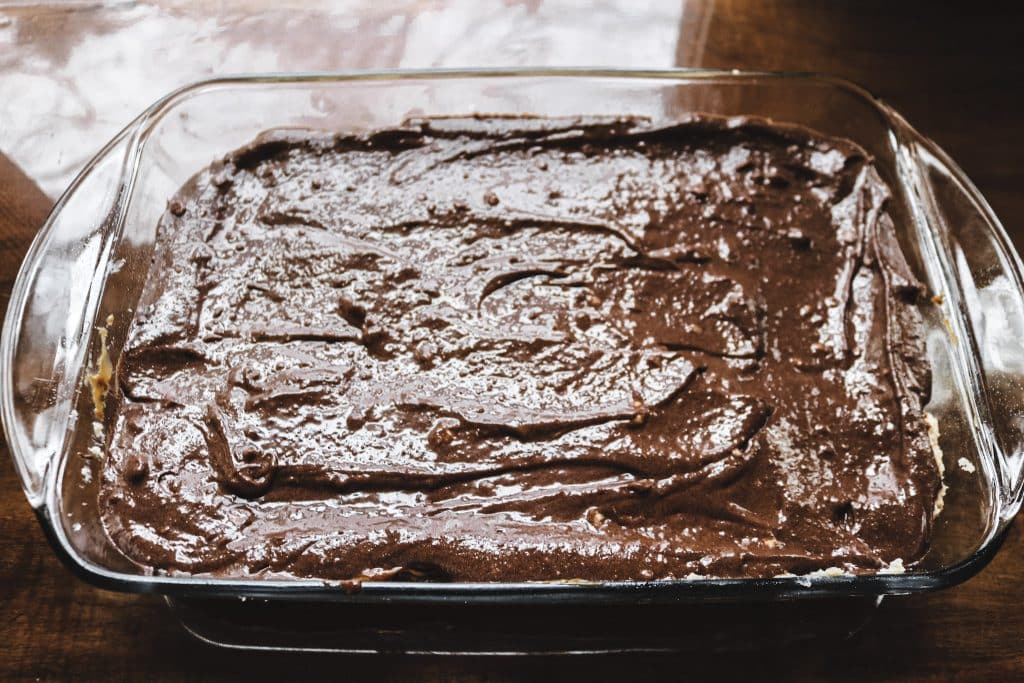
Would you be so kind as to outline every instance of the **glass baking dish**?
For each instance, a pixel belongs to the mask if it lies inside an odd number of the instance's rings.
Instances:
[[[2,335],[2,415],[6,436],[26,494],[57,553],[80,577],[107,589],[168,595],[197,633],[210,624],[211,606],[241,599],[267,606],[295,600],[379,606],[465,610],[491,605],[585,610],[646,604],[768,602],[808,597],[868,599],[946,587],[971,577],[992,557],[1021,502],[1024,467],[1024,358],[1024,305],[1020,260],[996,217],[963,172],[933,143],[918,133],[888,106],[853,84],[819,75],[699,70],[636,71],[560,69],[534,70],[409,71],[250,76],[209,80],[178,90],[151,106],[103,149],[60,199],[29,251],[14,288]],[[314,580],[269,580],[149,575],[124,558],[105,535],[96,508],[99,464],[89,450],[93,438],[90,395],[82,380],[100,352],[96,328],[113,315],[107,344],[116,360],[146,276],[157,224],[169,197],[198,170],[269,128],[297,127],[357,132],[398,123],[408,116],[495,113],[645,115],[657,120],[675,119],[692,112],[760,115],[851,139],[867,149],[894,193],[890,209],[910,265],[935,295],[935,305],[922,305],[934,378],[928,410],[939,419],[948,490],[928,554],[902,574],[785,577],[762,580],[712,578],[671,581],[591,583],[366,583],[355,593],[338,584]]]

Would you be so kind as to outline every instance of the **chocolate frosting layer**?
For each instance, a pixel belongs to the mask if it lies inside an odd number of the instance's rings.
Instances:
[[[100,500],[106,530],[127,556],[153,570],[242,576],[495,581],[579,579],[668,579],[697,574],[756,577],[834,567],[853,572],[875,571],[899,557],[910,563],[925,551],[940,481],[922,409],[930,383],[917,300],[922,292],[899,248],[886,206],[890,193],[863,151],[850,142],[756,119],[696,118],[663,126],[632,118],[490,118],[419,119],[365,135],[332,135],[307,131],[273,131],[200,173],[172,199],[160,225],[153,265],[117,371],[116,406]]]

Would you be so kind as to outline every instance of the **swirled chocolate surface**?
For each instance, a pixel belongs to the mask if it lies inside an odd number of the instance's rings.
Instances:
[[[663,579],[690,575],[765,576],[833,567],[869,573],[898,558],[911,562],[925,551],[940,483],[922,408],[930,383],[917,300],[922,290],[900,251],[886,207],[889,191],[862,150],[845,141],[759,120],[699,117],[665,126],[638,119],[467,118],[417,120],[362,136],[274,131],[200,173],[173,198],[161,222],[153,266],[118,369],[116,406],[100,500],[106,530],[127,556],[153,570],[242,576],[499,581],[578,579]]]

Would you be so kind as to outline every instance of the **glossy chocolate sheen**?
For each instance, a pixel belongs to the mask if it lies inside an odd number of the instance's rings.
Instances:
[[[199,174],[172,200],[161,222],[153,266],[121,359],[100,502],[107,532],[128,557],[153,570],[241,576],[483,581],[669,579],[691,575],[758,577],[836,567],[849,572],[875,572],[898,558],[910,563],[925,551],[941,481],[922,409],[930,382],[917,303],[922,291],[900,251],[886,207],[889,191],[862,150],[846,141],[760,120],[699,117],[657,127],[643,119],[464,118],[411,120],[399,127],[358,136],[274,131]]]

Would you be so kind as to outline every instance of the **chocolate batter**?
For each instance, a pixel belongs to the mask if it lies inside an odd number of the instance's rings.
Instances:
[[[120,363],[100,505],[108,533],[128,557],[153,570],[238,576],[487,581],[681,578],[691,574],[757,577],[835,567],[852,572],[873,572],[898,559],[911,562],[926,550],[940,481],[922,408],[930,383],[917,301],[923,290],[903,259],[886,206],[889,191],[862,150],[849,142],[759,120],[698,117],[662,127],[640,119],[463,118],[414,120],[363,136],[274,131],[199,174],[173,198],[161,222],[154,263]]]

